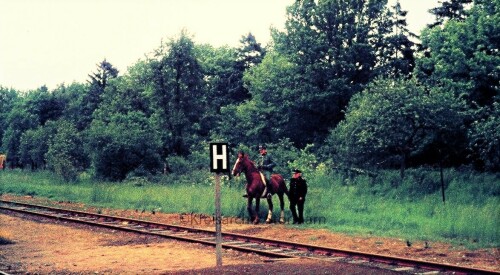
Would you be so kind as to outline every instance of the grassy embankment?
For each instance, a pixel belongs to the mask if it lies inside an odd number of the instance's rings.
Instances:
[[[339,174],[322,173],[321,171],[307,177],[309,188],[305,209],[306,223],[301,227],[324,228],[332,231],[353,234],[395,237],[412,241],[442,241],[465,245],[470,248],[491,247],[500,247],[499,227],[500,219],[500,175],[476,174],[445,170],[446,202],[443,203],[438,172],[421,170],[408,171],[406,179],[401,181],[398,176],[398,172],[382,172],[375,178],[360,176],[347,180]],[[98,207],[153,210],[169,213],[201,213],[211,215],[214,211],[214,176],[205,172],[199,172],[188,177],[169,176],[160,178],[155,184],[141,179],[134,179],[121,183],[99,182],[83,177],[76,183],[65,183],[48,172],[32,172],[16,170],[0,170],[0,193],[45,197],[55,200],[79,202]],[[244,182],[242,178],[229,180],[223,178],[222,197],[222,212],[224,216],[247,218],[246,201],[242,198]],[[267,204],[264,199],[261,203],[261,218],[267,213]],[[285,205],[288,222],[290,221],[290,213],[287,200]],[[277,197],[274,197],[275,209],[279,208]]]

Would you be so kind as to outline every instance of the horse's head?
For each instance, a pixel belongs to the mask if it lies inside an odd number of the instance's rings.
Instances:
[[[247,157],[243,151],[239,151],[241,152],[238,152],[238,157],[233,167],[232,173],[234,177],[238,175],[243,171],[244,167],[243,163]]]

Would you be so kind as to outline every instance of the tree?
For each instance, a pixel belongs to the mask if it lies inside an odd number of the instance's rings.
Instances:
[[[109,80],[109,79],[117,77],[119,72],[114,66],[105,59],[101,62],[101,63],[97,64],[97,71],[92,73],[88,75],[90,79],[89,84],[94,85],[100,88],[102,92],[106,87]]]
[[[406,15],[409,12],[402,10],[399,0],[386,14],[381,14],[379,29],[380,37],[376,40],[377,58],[377,64],[375,70],[376,75],[411,78],[415,65],[415,53],[419,45],[411,40],[419,37],[412,32],[407,28]]]
[[[475,109],[485,106],[491,106],[495,100],[498,100],[499,90],[498,85],[499,81],[500,55],[498,51],[500,44],[499,34],[500,30],[500,16],[498,12],[500,8],[500,1],[477,1],[469,12],[469,16],[462,21],[450,20],[441,28],[425,29],[421,36],[422,44],[427,50],[426,55],[417,61],[418,77],[430,85],[439,85],[454,92],[456,96],[464,97],[471,108]]]
[[[88,80],[89,85],[88,90],[86,94],[82,100],[82,117],[86,119],[82,121],[82,125],[78,128],[86,128],[90,124],[92,117],[93,112],[98,108],[102,100],[102,95],[107,87],[110,80],[117,77],[119,72],[113,65],[104,59],[101,63],[97,64],[97,71],[90,74],[89,75],[90,80]]]
[[[453,0],[449,1],[437,1],[442,5],[429,10],[430,13],[435,15],[436,19],[434,23],[428,25],[429,28],[433,28],[437,26],[442,26],[446,20],[452,19],[462,21],[467,17],[466,6],[472,3],[474,0]]]
[[[52,139],[56,131],[54,122],[50,121],[44,126],[39,126],[35,129],[30,129],[26,131],[21,135],[19,147],[20,163],[25,167],[29,165],[33,171],[39,168],[45,168],[46,160],[45,156],[48,151],[49,147],[49,143]]]
[[[464,120],[464,104],[449,93],[445,93],[439,89],[428,89],[414,80],[390,79],[378,79],[369,85],[365,91],[354,96],[351,101],[345,119],[332,132],[327,141],[327,151],[333,151],[339,159],[348,165],[354,165],[364,167],[390,167],[399,162],[401,177],[404,177],[404,172],[410,158],[431,144],[438,142],[443,143],[448,142],[443,137],[460,131]],[[445,145],[439,149],[447,150]]]
[[[249,32],[246,36],[242,36],[240,40],[240,46],[237,50],[237,58],[236,60],[241,72],[252,67],[259,64],[265,56],[266,52],[264,48],[262,48],[261,44],[257,42],[255,36]]]
[[[240,104],[235,108],[225,108],[219,129],[228,136],[233,137],[238,136],[239,142],[249,142],[250,144],[267,143],[272,143],[284,138],[288,137],[296,142],[308,139],[310,133],[305,136],[304,133],[315,125],[308,125],[299,114],[300,110],[290,110],[297,100],[293,96],[292,89],[296,87],[292,86],[296,71],[296,65],[291,62],[286,56],[282,55],[275,51],[269,51],[260,64],[249,69],[244,76],[244,81],[248,87],[251,87],[252,95],[252,99]],[[234,127],[238,127],[242,131],[234,131]]]
[[[60,119],[63,119],[72,123],[77,129],[77,131],[83,131],[89,124],[92,119],[92,115],[88,111],[86,103],[86,99],[89,88],[89,86],[84,84],[78,83],[73,83],[68,86],[63,85],[57,88],[53,93],[59,97],[64,102],[65,107],[62,115]]]
[[[5,131],[3,136],[2,143],[2,147],[7,154],[8,160],[11,166],[21,166],[19,150],[21,137],[24,132],[28,130],[36,128],[39,124],[39,118],[35,115],[31,113],[29,108],[27,108],[26,99],[18,100],[8,115],[6,121],[8,126]]]
[[[49,169],[50,169],[67,181],[74,181],[77,179],[78,173],[87,168],[89,163],[87,155],[85,154],[83,140],[81,133],[78,132],[76,128],[71,122],[61,120],[53,124],[55,131],[53,138],[50,139],[48,143],[48,149],[45,155]]]
[[[13,89],[8,89],[0,86],[0,152],[5,152],[5,149],[2,148],[2,142],[5,130],[8,127],[7,118],[9,114],[18,100],[20,100],[19,96],[17,91]]]
[[[150,65],[144,61],[140,61],[129,68],[128,72],[122,76],[109,81],[101,97],[101,102],[99,106],[94,112],[91,124],[85,135],[86,145],[86,152],[90,156],[92,165],[95,166],[96,177],[114,180],[123,180],[130,174],[150,175],[161,171],[161,154],[160,131],[154,121],[154,112],[151,101],[152,85],[149,81]]]
[[[285,56],[290,62],[295,63],[293,76],[288,79],[290,85],[286,95],[293,101],[288,110],[287,116],[294,120],[289,122],[297,126],[295,131],[300,131],[301,138],[293,141],[300,147],[310,143],[321,143],[328,134],[329,129],[335,127],[344,117],[344,111],[352,95],[362,90],[365,85],[371,81],[376,63],[376,43],[383,34],[378,31],[390,31],[379,27],[383,23],[381,15],[387,12],[384,0],[368,1],[363,0],[347,1],[325,1],[304,0],[296,1],[288,8],[286,26],[284,31],[273,30],[273,39],[277,53]],[[263,92],[272,93],[277,92],[268,88]],[[271,102],[277,106],[283,102]],[[248,88],[253,94],[252,87]]]
[[[61,117],[66,106],[64,101],[52,92],[48,90],[47,86],[42,86],[36,90],[28,92],[25,97],[25,106],[27,111],[31,113],[37,117],[37,123],[40,125],[45,125],[49,121],[55,121]]]
[[[232,48],[222,47],[216,49],[208,45],[197,47],[197,58],[202,66],[206,84],[210,85],[208,91],[211,102],[216,101],[216,108],[224,105],[237,104],[249,99],[251,96],[248,90],[244,85],[243,80],[243,76],[245,71],[261,63],[266,53],[265,49],[258,43],[253,35],[250,33],[240,39],[240,45],[237,49]]]
[[[161,171],[162,164],[160,156],[161,149],[161,145],[158,133],[150,124],[144,113],[136,111],[131,111],[124,113],[114,113],[104,119],[100,118],[93,120],[87,135],[86,149],[91,159],[92,164],[95,168],[96,175],[100,178],[111,180],[121,180],[126,179],[127,175],[135,171],[139,171],[151,174]]]
[[[475,154],[475,158],[477,165],[480,169],[495,172],[500,172],[500,103],[497,102],[492,105],[493,108],[489,109],[487,114],[482,114],[480,120],[474,121],[468,133],[470,145]]]
[[[491,114],[495,114],[500,98],[499,90],[500,60],[500,55],[498,51],[500,44],[499,34],[500,18],[498,11],[500,7],[500,0],[488,1],[476,0],[463,18],[451,18],[445,22],[441,28],[432,28],[424,30],[421,37],[423,46],[427,49],[425,56],[417,60],[417,76],[428,85],[439,86],[444,90],[452,92],[456,96],[466,100],[471,115],[466,122],[469,140],[465,142],[460,146],[469,148],[472,152],[468,152],[469,161],[484,169],[496,169],[489,158],[496,159],[496,154],[491,152],[497,147],[493,140],[499,136],[490,125],[495,121],[490,119]],[[480,130],[490,133],[494,137],[484,137]]]
[[[216,48],[207,44],[195,46],[195,54],[200,66],[203,76],[204,87],[203,88],[206,99],[206,108],[204,113],[200,115],[200,134],[203,136],[208,136],[210,131],[214,129],[217,123],[220,119],[221,108],[233,104],[237,104],[250,97],[246,88],[243,93],[243,72],[237,68],[236,56],[237,54],[236,49],[227,47],[228,46]]]
[[[155,105],[153,107],[156,111],[159,128],[163,129],[164,157],[170,154],[185,156],[189,153],[189,147],[193,144],[197,142],[197,135],[200,128],[200,114],[204,113],[208,103],[203,92],[203,76],[200,65],[196,59],[193,42],[184,31],[177,40],[172,39],[169,43],[160,47],[155,53],[150,62],[152,73],[151,72],[152,88],[152,98]]]

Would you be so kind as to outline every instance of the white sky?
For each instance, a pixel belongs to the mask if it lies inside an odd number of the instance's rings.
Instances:
[[[132,65],[146,54],[158,48],[162,39],[167,40],[178,35],[184,27],[194,38],[195,43],[208,43],[214,46],[230,45],[237,46],[241,37],[250,31],[263,46],[270,40],[270,27],[284,28],[286,8],[296,0],[0,0],[0,86],[22,90],[30,90],[45,85],[52,90],[62,83],[69,84],[75,81],[83,83],[96,68],[96,64],[106,59],[123,73]],[[417,34],[427,24],[433,22],[433,17],[426,11],[438,5],[438,0],[400,0],[403,9],[409,11],[407,18],[410,29]],[[397,0],[388,0],[391,4]]]

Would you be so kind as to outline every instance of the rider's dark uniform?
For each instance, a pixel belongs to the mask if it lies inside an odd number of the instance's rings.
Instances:
[[[273,169],[276,165],[268,154],[267,153],[263,155],[262,154],[259,164],[259,169],[263,172],[266,179],[269,182],[270,177],[273,171]]]
[[[261,171],[264,175],[266,183],[267,191],[268,195],[272,193],[272,185],[270,184],[271,176],[273,172],[273,169],[276,165],[273,161],[271,157],[267,154],[267,151],[261,151],[261,156],[258,167],[259,171]],[[258,147],[260,150],[265,149],[263,150],[267,149],[263,146]]]

